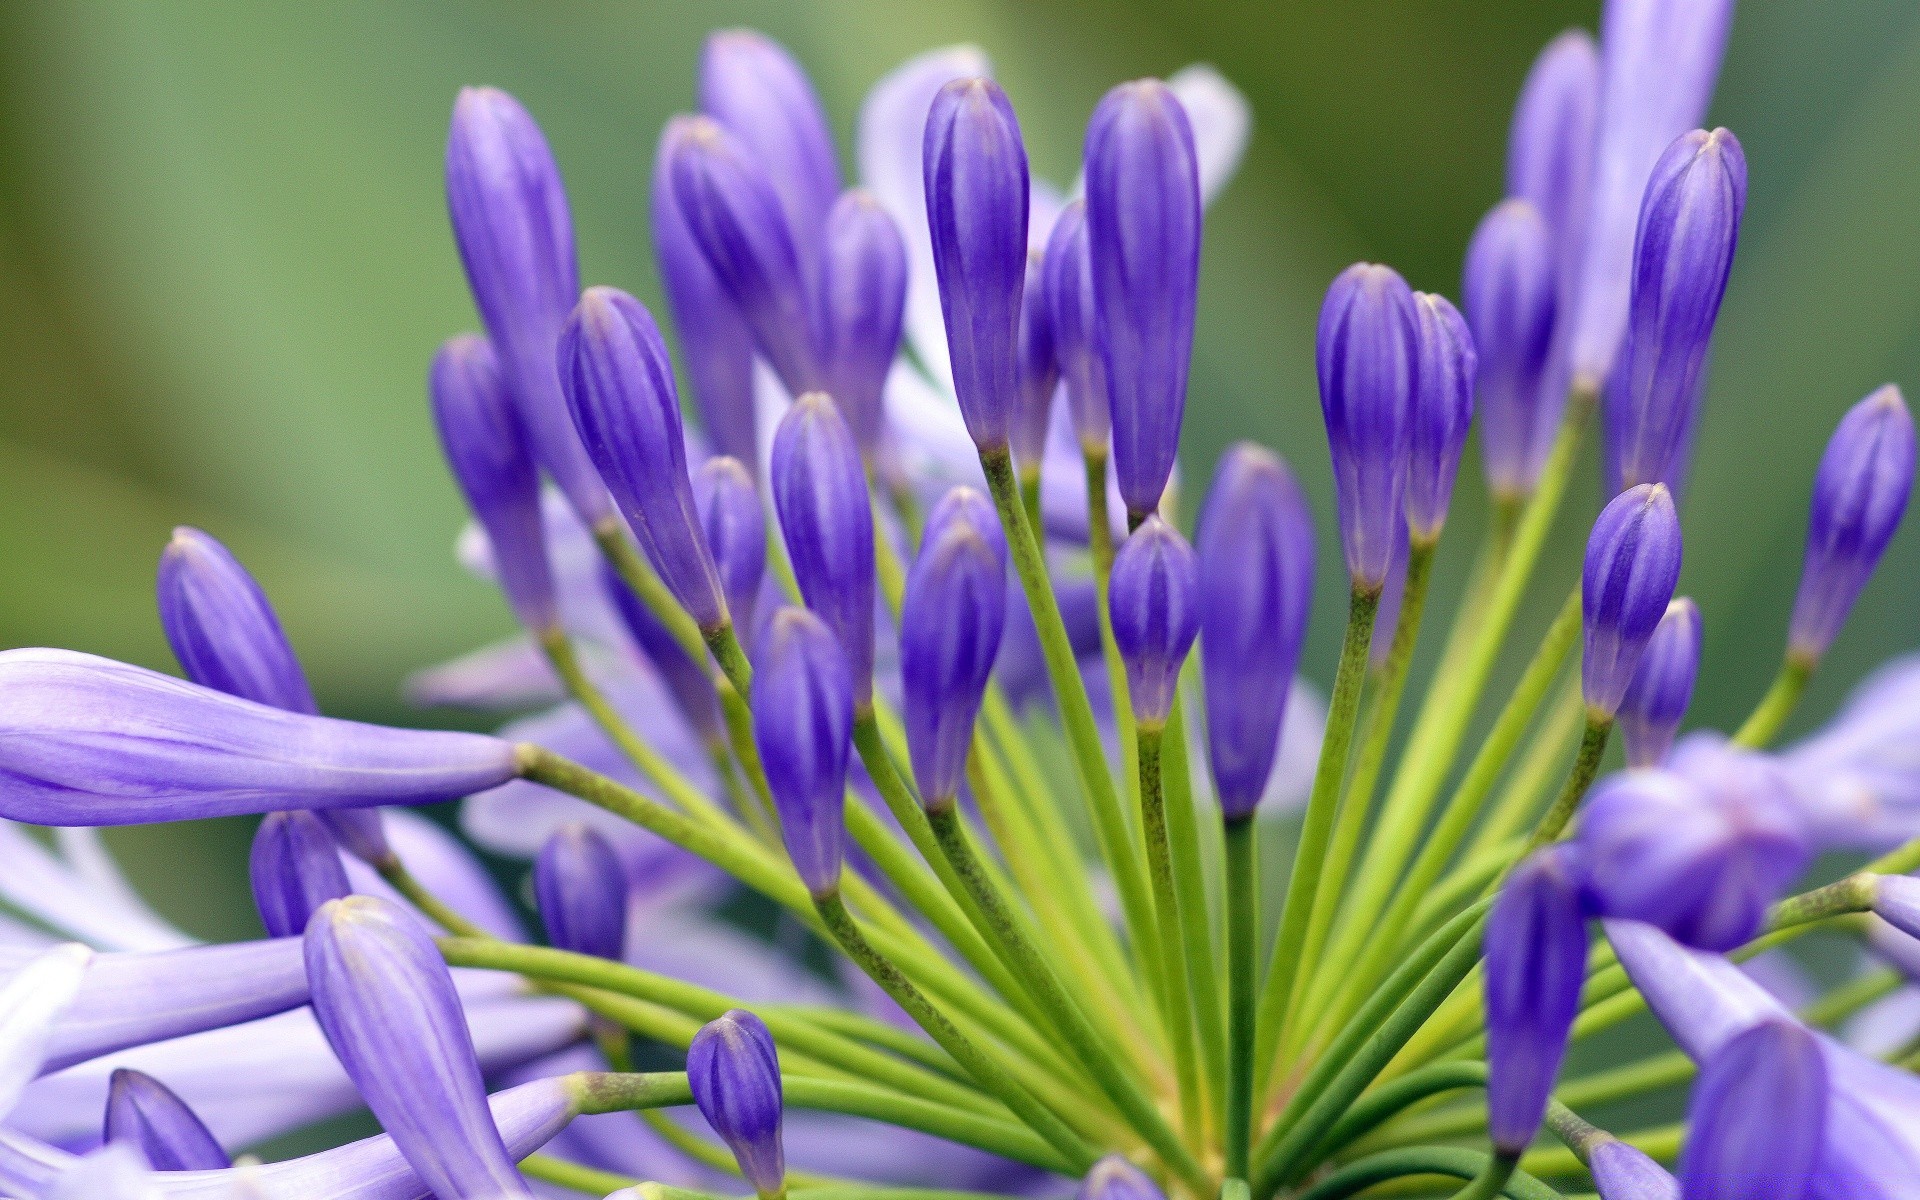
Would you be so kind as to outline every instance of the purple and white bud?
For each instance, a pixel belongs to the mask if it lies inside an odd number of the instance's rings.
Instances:
[[[789,409],[777,429],[772,450],[772,498],[795,577],[804,601],[840,638],[851,674],[856,707],[871,703],[876,575],[872,503],[857,444],[832,399],[819,392],[802,395]]]
[[[694,490],[703,532],[732,619],[740,629],[750,629],[765,573],[767,545],[765,522],[759,491],[743,463],[730,457],[716,456],[703,464],[694,479]]]
[[[1200,627],[1199,562],[1194,550],[1171,525],[1157,515],[1150,516],[1119,548],[1113,564],[1109,592],[1109,607],[1114,640],[1126,667],[1130,696],[1137,721],[1145,728],[1158,728],[1170,714],[1177,688],[1179,674]]]
[[[1681,1190],[1685,1200],[1739,1200],[1763,1196],[1770,1200],[1799,1200],[1814,1195],[1815,1171],[1822,1157],[1830,1099],[1827,1068],[1817,1036],[1788,1018],[1764,1020],[1733,1038],[1703,1063],[1688,1108],[1688,1136],[1681,1163]]]
[[[335,837],[316,814],[299,810],[271,813],[264,818],[256,832],[250,853],[249,872],[252,890],[262,922],[270,938],[300,937],[313,913],[327,902],[352,893]]]
[[[1648,768],[1660,765],[1670,750],[1693,693],[1699,662],[1701,643],[1701,617],[1697,606],[1690,598],[1682,597],[1672,600],[1642,654],[1616,716],[1630,768]]]
[[[1315,560],[1314,529],[1307,499],[1286,463],[1266,448],[1243,442],[1231,447],[1221,459],[1200,512],[1197,532],[1198,598],[1210,761],[1223,814],[1229,820],[1249,818],[1265,791],[1272,770],[1293,677],[1297,670],[1311,606]]]
[[[1833,641],[1901,523],[1912,490],[1915,468],[1915,435],[1913,421],[1898,388],[1890,384],[1878,389],[1848,411],[1829,441],[1815,479],[1803,569],[1791,624],[1790,652],[1806,663],[1817,662]]]
[[[883,387],[899,351],[907,292],[907,252],[899,227],[872,193],[855,189],[842,196],[827,215],[818,286],[815,291],[815,323],[820,335],[826,389],[837,402],[868,462],[874,460],[884,426]]]
[[[1553,1089],[1579,1003],[1585,976],[1588,940],[1575,851],[1557,845],[1540,850],[1518,865],[1503,885],[1486,923],[1484,992],[1488,1065],[1487,1104],[1490,1138],[1497,1153],[1516,1156],[1524,1151],[1537,1133]]]
[[[1630,1144],[1610,1138],[1600,1140],[1589,1152],[1588,1167],[1601,1200],[1682,1200],[1678,1180],[1646,1154]]]
[[[1554,236],[1539,210],[1529,201],[1512,198],[1495,207],[1480,223],[1468,247],[1463,276],[1463,304],[1477,353],[1476,396],[1481,418],[1482,459],[1489,487],[1496,499],[1512,504],[1533,493],[1558,428],[1564,402],[1549,379],[1558,290]]]
[[[1105,449],[1110,442],[1111,406],[1104,362],[1098,350],[1095,332],[1095,304],[1084,199],[1068,203],[1058,216],[1045,250],[1042,281],[1057,361],[1065,387],[1072,423],[1082,446]]]
[[[1549,237],[1550,277],[1559,281],[1556,294],[1567,297],[1576,271],[1588,212],[1600,86],[1600,54],[1590,33],[1574,28],[1553,39],[1536,58],[1522,86],[1509,131],[1505,194],[1531,204],[1543,221]]]
[[[1163,82],[1148,79],[1119,85],[1105,95],[1090,120],[1085,141],[1087,233],[1093,285],[1095,342],[1110,388],[1113,458],[1122,497],[1134,522],[1157,509],[1177,456],[1193,344],[1200,254],[1201,204],[1195,143],[1184,107]]]
[[[189,1105],[154,1077],[136,1070],[123,1068],[113,1071],[110,1077],[104,1118],[103,1141],[109,1144],[129,1144],[137,1149],[153,1170],[166,1172],[219,1170],[232,1166],[231,1158]]]
[[[706,41],[699,63],[698,96],[701,111],[727,128],[764,168],[780,199],[804,267],[809,260],[841,185],[834,144],[822,104],[804,71],[785,48],[765,35],[747,28],[716,31]]]
[[[634,298],[611,287],[589,288],[568,321],[560,343],[561,375],[568,403],[582,439],[625,518],[661,579],[704,631],[726,625],[728,616],[719,581],[701,530],[688,476],[678,395],[666,346],[650,313]]]
[[[1024,476],[1038,476],[1045,456],[1054,399],[1061,380],[1060,358],[1054,341],[1052,312],[1045,285],[1046,264],[1043,253],[1037,252],[1029,255],[1026,283],[1023,295],[1018,346],[1018,395],[1010,425],[1010,443],[1016,465]]]
[[[1610,721],[1619,708],[1649,639],[1665,614],[1679,576],[1682,553],[1680,525],[1670,494],[1664,484],[1641,484],[1617,496],[1597,518],[1587,545],[1582,576],[1583,639],[1582,693],[1591,718]]]
[[[733,1009],[702,1027],[692,1040],[687,1055],[687,1077],[697,1106],[709,1125],[733,1153],[743,1175],[760,1197],[771,1198],[785,1194],[785,1164],[782,1140],[783,1092],[777,1048],[762,1019],[747,1010]]]
[[[953,79],[936,94],[926,120],[923,153],[923,180],[930,234],[956,394],[969,434],[982,453],[1006,451],[1019,388],[1017,347],[1028,252],[1029,181],[1027,158],[1017,119],[1003,90],[989,78]]]
[[[853,684],[841,642],[827,625],[805,609],[786,606],[774,614],[757,644],[751,697],[756,739],[790,859],[812,895],[823,898],[838,891],[844,855],[844,797],[854,709]]]
[[[178,526],[160,559],[156,589],[162,629],[187,678],[201,685],[267,705],[309,714],[318,712],[308,681],[272,606],[257,582],[221,542],[198,529]]]
[[[533,883],[536,903],[549,944],[562,950],[621,962],[626,940],[628,877],[619,857],[607,839],[585,823],[571,822],[555,830],[542,847],[534,862]]]
[[[1454,306],[1443,296],[1416,291],[1414,296],[1419,338],[1417,383],[1411,408],[1408,469],[1405,501],[1409,535],[1427,544],[1437,540],[1445,523],[1460,459],[1472,419],[1477,362],[1474,341],[1466,323]]]
[[[1321,401],[1333,464],[1343,544],[1349,572],[1355,587],[1377,589],[1384,584],[1398,526],[1405,522],[1404,501],[1412,408],[1421,343],[1412,291],[1392,268],[1358,263],[1342,273],[1329,288],[1319,316],[1316,355]]]

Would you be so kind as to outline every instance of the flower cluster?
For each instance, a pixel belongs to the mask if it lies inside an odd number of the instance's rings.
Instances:
[[[1889,664],[1821,734],[1770,750],[1900,524],[1916,468],[1912,417],[1890,384],[1843,416],[1815,475],[1804,565],[1778,680],[1734,735],[1681,731],[1702,653],[1702,613],[1682,595],[1682,502],[1712,336],[1747,201],[1741,143],[1703,121],[1732,15],[1730,0],[1606,0],[1599,40],[1576,30],[1548,45],[1521,90],[1502,198],[1471,237],[1459,306],[1374,263],[1340,272],[1321,308],[1316,361],[1351,607],[1327,699],[1296,683],[1316,570],[1314,516],[1282,457],[1247,443],[1223,455],[1188,527],[1174,476],[1194,335],[1205,207],[1236,169],[1249,118],[1238,93],[1207,67],[1115,86],[1090,117],[1082,182],[1067,193],[1031,177],[1015,108],[976,49],[933,50],[879,81],[859,114],[859,186],[847,188],[819,98],[789,54],[754,32],[714,34],[699,63],[698,112],[668,122],[654,162],[651,225],[682,376],[655,313],[618,288],[582,285],[561,172],[532,116],[504,91],[471,88],[456,100],[445,162],[449,217],[484,332],[449,339],[427,369],[427,395],[451,472],[474,517],[461,557],[499,588],[521,635],[412,680],[422,703],[538,712],[489,735],[378,727],[321,716],[286,631],[248,571],[211,535],[182,528],[160,557],[158,609],[185,680],[67,650],[0,652],[0,1196],[21,1200],[489,1200],[545,1194],[695,1200],[751,1189],[760,1200],[952,1200],[1078,1190],[1083,1200],[1336,1200],[1385,1183],[1462,1197],[1896,1198],[1920,1191],[1920,819],[1920,664]],[[266,939],[206,946],[173,929],[124,884],[94,827],[260,813],[249,873]],[[1394,736],[1469,432],[1477,426],[1492,516],[1428,692]],[[1553,531],[1596,414],[1607,480],[1578,576],[1516,681],[1496,674]],[[1859,937],[1875,965],[1821,995],[1770,949],[1810,932]],[[382,1135],[270,1165],[235,1153],[364,1104]],[[447,800],[478,845],[527,862],[538,934],[460,840],[408,809]],[[1678,1049],[1598,1070],[1569,1049],[1646,1009]],[[1685,1122],[1607,1132],[1619,1100],[1684,1087]],[[1826,886],[1790,893],[1824,850],[1882,855]],[[1627,768],[1602,775],[1617,728]]]

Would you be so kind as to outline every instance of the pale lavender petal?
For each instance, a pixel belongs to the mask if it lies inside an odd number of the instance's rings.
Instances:
[[[62,842],[65,860],[53,854],[15,822],[0,819],[0,899],[62,933],[105,950],[157,950],[189,945],[194,940],[168,924],[122,883],[117,887],[105,882],[91,851],[80,851],[92,865],[84,868],[75,859],[71,843]]]
[[[26,1085],[41,1072],[61,1019],[80,992],[94,957],[93,951],[77,943],[68,943],[37,954],[0,986],[0,1119],[10,1113]]]

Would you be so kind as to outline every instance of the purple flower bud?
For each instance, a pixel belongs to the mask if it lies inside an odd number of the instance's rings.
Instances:
[[[613,602],[614,609],[643,656],[659,674],[675,704],[692,729],[709,743],[725,736],[713,681],[704,663],[694,661],[671,631],[637,598],[609,564],[601,564],[602,585]]]
[[[841,642],[821,620],[802,608],[784,607],[774,614],[757,645],[751,697],[756,739],[779,816],[784,842],[798,874],[814,896],[826,896],[838,890],[844,852],[844,796],[853,710],[853,687]]]
[[[336,839],[315,814],[298,810],[269,814],[260,825],[253,840],[249,868],[252,889],[262,921],[270,937],[299,937],[313,913],[326,902],[351,893]]]
[[[670,154],[678,143],[678,123],[668,122],[657,147],[651,187],[652,232],[661,281],[674,324],[702,426],[716,449],[750,465],[758,462],[753,333],[705,259],[675,195],[669,166]]]
[[[1393,637],[1397,629],[1403,602],[1411,548],[1409,533],[1404,523],[1399,528],[1386,576],[1375,611],[1369,643],[1369,668],[1376,671],[1384,668],[1391,655]]]
[[[394,856],[386,839],[382,814],[378,808],[336,808],[321,811],[316,814],[327,827],[341,850],[366,864],[377,867]]]
[[[982,452],[1006,450],[1019,387],[1017,347],[1028,250],[1029,179],[1026,154],[1014,111],[997,82],[978,77],[952,80],[936,94],[926,121],[923,155],[923,177],[931,239],[957,399],[971,438]]]
[[[1429,543],[1437,539],[1444,525],[1458,467],[1472,417],[1477,363],[1474,341],[1462,316],[1444,296],[1418,292],[1414,294],[1420,341],[1417,383],[1411,410],[1406,505],[1409,534]]]
[[[1110,404],[1105,368],[1095,341],[1093,285],[1084,200],[1075,200],[1063,208],[1052,230],[1043,259],[1043,287],[1050,317],[1056,358],[1065,386],[1074,427],[1083,446],[1106,447],[1110,436]]]
[[[166,1172],[217,1170],[232,1166],[231,1158],[201,1120],[181,1098],[155,1078],[140,1071],[122,1068],[111,1072],[104,1118],[103,1140],[108,1143],[128,1143],[137,1148],[153,1170]]]
[[[732,1151],[746,1179],[761,1197],[774,1197],[784,1192],[785,1166],[782,1139],[783,1090],[777,1049],[771,1034],[759,1017],[745,1010],[734,1008],[701,1028],[692,1040],[687,1053],[687,1077],[697,1106],[711,1128]]]
[[[1903,875],[1880,876],[1875,883],[1874,913],[1893,926],[1913,938],[1920,938],[1920,878]]]
[[[1619,375],[1606,390],[1609,472],[1622,488],[1652,482],[1675,483],[1681,473],[1711,336],[1733,261],[1746,192],[1746,164],[1738,139],[1724,129],[1683,134],[1660,158],[1647,185],[1634,252],[1630,307]]]
[[[1109,590],[1109,605],[1114,641],[1126,666],[1130,695],[1136,717],[1144,727],[1158,727],[1170,713],[1182,665],[1200,628],[1198,557],[1182,536],[1157,514],[1148,518],[1122,545],[1115,556]]]
[[[700,60],[698,90],[700,109],[738,138],[773,183],[803,259],[811,249],[840,190],[840,177],[833,140],[821,102],[803,70],[781,45],[757,31],[738,29],[716,32],[708,37]]]
[[[1915,437],[1913,421],[1898,388],[1889,384],[1868,395],[1844,416],[1826,448],[1815,481],[1803,571],[1791,625],[1790,646],[1794,656],[1816,662],[1829,647],[1895,533],[1907,507],[1915,472]]]
[[[1468,248],[1463,277],[1463,302],[1477,353],[1476,398],[1481,414],[1482,457],[1489,485],[1496,499],[1513,502],[1531,495],[1550,450],[1563,408],[1562,397],[1549,393],[1548,370],[1555,326],[1557,289],[1554,239],[1538,209],[1526,200],[1510,199],[1495,207],[1479,225]]]
[[[1652,923],[1686,945],[1725,952],[1746,942],[1760,930],[1767,908],[1808,863],[1811,849],[1776,770],[1769,761],[1750,752],[1689,741],[1677,750],[1670,769],[1628,772],[1603,782],[1585,808],[1578,835],[1591,901],[1602,915]]]
[[[1405,522],[1403,508],[1411,416],[1420,344],[1413,295],[1397,272],[1383,266],[1356,264],[1342,273],[1329,288],[1319,317],[1316,358],[1322,407],[1333,463],[1343,542],[1349,572],[1356,586],[1378,587],[1384,583],[1398,524]]]
[[[318,712],[309,684],[268,598],[250,574],[219,541],[198,529],[178,527],[161,557],[157,579],[157,596],[162,626],[171,647],[187,676],[196,683],[264,704],[303,713]]]
[[[1005,621],[1007,549],[997,520],[983,496],[970,488],[951,490],[933,510],[916,560],[908,576],[900,624],[900,648],[905,727],[915,775],[923,801],[931,810],[950,807],[958,793],[974,726],[998,650]]]
[[[1671,601],[1681,566],[1681,534],[1677,514],[1666,486],[1656,483],[1637,486],[1617,496],[1597,518],[1587,545],[1582,578],[1583,633],[1582,690],[1587,708],[1596,718],[1611,719],[1618,710],[1645,647]]]
[[[1827,1069],[1815,1035],[1787,1018],[1775,1018],[1760,1022],[1731,1040],[1704,1063],[1688,1108],[1688,1136],[1682,1159],[1681,1181],[1684,1200],[1742,1200],[1763,1195],[1769,1200],[1798,1200],[1813,1195],[1814,1171],[1821,1156],[1829,1098]]]
[[[702,465],[694,480],[695,493],[705,538],[733,620],[740,628],[750,628],[766,567],[766,530],[759,492],[745,466],[736,459],[723,456],[712,458]]]
[[[1077,1193],[1076,1200],[1165,1200],[1164,1193],[1149,1177],[1129,1160],[1118,1154],[1108,1154],[1096,1162],[1084,1178]]]
[[[1675,138],[1701,124],[1714,88],[1732,15],[1733,0],[1709,0],[1680,4],[1662,0],[1609,0],[1603,11],[1601,35],[1601,80],[1592,174],[1590,207],[1581,239],[1577,291],[1566,317],[1571,321],[1571,363],[1574,374],[1595,386],[1610,374],[1628,322],[1630,279],[1633,273],[1636,221],[1654,164]]]
[[[806,602],[840,638],[850,668],[856,706],[870,704],[874,648],[875,566],[871,499],[854,437],[831,399],[819,392],[801,396],[789,409],[776,432],[772,453],[772,497],[799,589]]]
[[[1588,1165],[1601,1200],[1682,1200],[1678,1181],[1645,1153],[1626,1143],[1607,1137],[1592,1148]]]
[[[474,1046],[448,968],[420,921],[394,903],[374,896],[353,896],[327,903],[315,916],[305,935],[305,956],[315,1015],[332,1048],[364,1100],[428,1189],[439,1196],[531,1196],[507,1152],[490,1112]]]
[[[1030,254],[1021,312],[1018,351],[1019,390],[1010,429],[1011,449],[1022,472],[1039,472],[1045,455],[1054,399],[1062,376],[1053,331],[1053,317],[1045,285],[1046,264],[1043,253]]]
[[[795,236],[767,170],[745,143],[712,118],[674,117],[663,137],[660,161],[679,214],[714,277],[752,331],[756,345],[785,387],[794,395],[823,383]]]
[[[1315,555],[1311,510],[1297,480],[1276,454],[1244,441],[1230,448],[1221,460],[1199,516],[1197,538],[1200,622],[1210,761],[1223,813],[1229,820],[1250,817],[1267,786],[1311,608]]]
[[[1646,646],[1616,716],[1624,739],[1629,766],[1637,768],[1658,767],[1669,751],[1694,690],[1701,645],[1701,617],[1697,606],[1689,597],[1673,599]]]
[[[1184,108],[1163,82],[1149,79],[1119,85],[1107,93],[1091,117],[1085,141],[1087,224],[1095,306],[1095,336],[1111,392],[1113,456],[1122,497],[1135,519],[1156,510],[1176,459],[1192,350],[1199,269],[1201,205],[1193,136]]]
[[[140,824],[283,809],[431,803],[468,795],[516,778],[518,770],[511,743],[478,734],[396,729],[286,712],[133,666],[66,650],[18,649],[0,654],[0,817],[46,825]]]
[[[628,877],[616,852],[606,838],[584,823],[570,822],[553,831],[535,859],[533,880],[536,902],[549,943],[558,949],[618,961],[622,960],[626,933]]]
[[[820,332],[828,390],[839,405],[865,455],[870,459],[876,450],[884,424],[883,390],[900,345],[907,290],[907,252],[899,227],[874,195],[864,190],[852,190],[840,198],[827,217],[820,281],[815,294],[816,325]]]
[[[723,596],[699,523],[687,471],[678,397],[666,348],[653,318],[637,300],[613,288],[595,287],[586,291],[561,337],[562,382],[582,438],[625,517],[662,580],[704,631],[717,628],[728,620]]]
[[[1556,293],[1565,296],[1574,276],[1587,217],[1600,86],[1600,58],[1592,36],[1575,28],[1556,37],[1539,54],[1523,83],[1509,132],[1506,195],[1529,202],[1543,220],[1549,239],[1550,278],[1561,280]]]
[[[479,336],[468,335],[448,340],[436,355],[428,376],[430,397],[445,456],[467,503],[485,531],[499,583],[522,626],[537,634],[555,627],[558,617],[541,512],[538,470],[529,453],[520,417],[513,410],[493,348]]]
[[[1576,864],[1568,847],[1549,847],[1533,854],[1509,875],[1488,917],[1484,940],[1488,1078],[1487,1095],[1489,1134],[1496,1152],[1517,1156],[1531,1143],[1541,1123],[1564,1054],[1584,981],[1588,942]]]
[[[507,93],[491,88],[468,88],[461,91],[454,108],[446,156],[447,199],[456,242],[484,327],[504,366],[512,398],[533,441],[535,455],[559,485],[585,523],[595,524],[610,513],[605,492],[568,416],[555,369],[556,341],[580,290],[572,224],[561,176],[541,131],[523,107]]]

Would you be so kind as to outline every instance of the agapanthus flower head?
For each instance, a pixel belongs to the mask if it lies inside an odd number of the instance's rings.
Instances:
[[[370,896],[354,896],[330,902],[316,913],[304,936],[315,1018],[367,1104],[429,1190],[441,1196],[531,1196],[510,1158],[489,1109],[476,1053],[446,964],[419,919],[390,901]]]
[[[1725,128],[1684,134],[1662,154],[1648,182],[1635,243],[1630,304],[1619,373],[1605,391],[1609,478],[1622,488],[1655,481],[1675,486],[1682,475],[1711,336],[1731,269],[1746,197],[1746,163],[1738,140]]]
[[[1296,478],[1277,454],[1250,443],[1238,443],[1222,457],[1198,517],[1198,600],[1210,760],[1223,814],[1230,820],[1249,817],[1267,788],[1310,613],[1316,552],[1311,511]]]
[[[741,628],[750,628],[765,574],[767,545],[764,514],[758,489],[743,463],[729,456],[717,456],[706,460],[694,477],[694,491],[703,531],[732,620]]]
[[[785,1166],[782,1138],[783,1093],[778,1054],[772,1035],[758,1016],[736,1007],[702,1027],[693,1038],[687,1054],[687,1075],[696,1103],[711,1128],[732,1151],[743,1175],[761,1197],[777,1196],[784,1192]]]
[[[1610,1137],[1602,1139],[1591,1149],[1588,1165],[1601,1200],[1681,1200],[1679,1183],[1671,1174],[1638,1148]]]
[[[192,1108],[156,1078],[137,1070],[120,1068],[110,1075],[102,1138],[108,1144],[129,1144],[138,1150],[147,1163],[156,1171],[205,1171],[230,1167],[233,1161]]]
[[[67,651],[20,648],[0,656],[0,817],[49,825],[116,825],[303,808],[432,803],[471,794],[514,778],[519,770],[511,743],[476,734],[386,728],[275,709],[127,664]]]
[[[728,620],[723,594],[700,525],[688,475],[678,396],[665,344],[650,313],[634,298],[611,287],[588,288],[566,325],[559,351],[567,402],[585,445],[638,541],[662,580],[703,629],[716,629]]]
[[[1321,402],[1333,462],[1342,537],[1349,573],[1356,587],[1376,589],[1384,583],[1397,525],[1406,521],[1403,510],[1412,407],[1418,367],[1420,342],[1414,296],[1398,273],[1387,267],[1362,263],[1348,268],[1330,286],[1320,313],[1316,352]]]
[[[1057,218],[1044,253],[1042,282],[1053,341],[1075,431],[1083,447],[1106,448],[1110,440],[1111,410],[1104,362],[1098,350],[1094,327],[1095,309],[1085,201],[1077,199],[1066,204]]]
[[[859,706],[869,704],[872,690],[876,574],[872,504],[857,444],[831,397],[814,391],[796,399],[779,425],[773,442],[770,490],[796,581],[807,604],[841,639]]]
[[[1691,598],[1679,597],[1670,602],[1641,656],[1616,716],[1630,767],[1641,768],[1658,766],[1668,753],[1691,698],[1699,664],[1702,630],[1699,609]]]
[[[570,822],[557,829],[546,841],[535,860],[533,876],[534,896],[549,943],[558,949],[618,961],[623,957],[626,935],[628,888],[627,872],[608,839],[585,823]]]
[[[1814,1194],[1815,1168],[1821,1154],[1830,1099],[1826,1066],[1814,1034],[1787,1018],[1764,1020],[1736,1036],[1704,1062],[1689,1105],[1689,1137],[1682,1156],[1681,1184],[1684,1200],[1738,1200],[1763,1195],[1772,1200],[1798,1200]]]
[[[1520,864],[1505,882],[1487,920],[1484,994],[1487,1019],[1487,1101],[1489,1133],[1496,1152],[1518,1156],[1533,1140],[1545,1112],[1566,1047],[1584,981],[1588,942],[1577,851],[1564,845],[1541,849]]]
[[[773,615],[757,644],[751,700],[757,741],[789,856],[813,896],[837,893],[844,853],[843,798],[851,739],[854,699],[853,682],[841,640],[820,619],[805,609],[785,606]]]
[[[1010,426],[1010,444],[1016,464],[1024,476],[1038,475],[1045,455],[1055,396],[1061,381],[1060,357],[1054,340],[1052,311],[1046,287],[1046,263],[1044,250],[1030,252],[1022,303],[1018,347],[1018,394]]]
[[[1598,719],[1610,720],[1618,710],[1647,643],[1667,611],[1681,567],[1681,531],[1673,500],[1664,484],[1642,484],[1618,495],[1599,515],[1588,540],[1582,578],[1583,637],[1582,693],[1589,712]]]
[[[1469,244],[1463,276],[1463,304],[1477,354],[1476,397],[1481,419],[1482,458],[1489,486],[1496,498],[1511,504],[1531,494],[1547,456],[1561,413],[1561,399],[1551,394],[1549,368],[1558,298],[1556,246],[1551,228],[1532,201],[1510,198],[1494,208],[1482,221]]]
[[[533,633],[543,633],[556,626],[558,615],[541,510],[539,474],[520,417],[512,405],[496,355],[486,339],[469,335],[448,340],[436,355],[429,372],[429,394],[444,453],[456,481],[486,536],[497,580],[520,623]]]
[[[312,914],[328,901],[345,896],[351,891],[336,838],[314,813],[296,810],[268,814],[256,831],[249,858],[249,872],[254,898],[263,924],[270,937],[294,937],[302,934]]]
[[[1446,297],[1417,291],[1414,296],[1419,338],[1418,381],[1411,406],[1406,501],[1407,522],[1410,536],[1428,544],[1437,540],[1445,522],[1457,470],[1473,414],[1477,359],[1474,340],[1465,320]]]
[[[183,670],[194,682],[271,706],[306,713],[318,712],[308,681],[271,604],[254,578],[221,542],[196,528],[178,527],[160,557],[156,590],[163,632]]]
[[[804,71],[783,46],[765,35],[750,29],[727,29],[710,34],[703,48],[698,69],[698,107],[741,141],[775,186],[804,264],[841,189],[836,153],[822,103]]]
[[[950,492],[931,513],[918,555],[908,575],[900,623],[901,676],[908,747],[923,803],[930,808],[950,807],[958,793],[982,698],[1000,646],[1007,598],[1007,551],[1003,534],[988,502],[976,491],[967,487]]]
[[[555,369],[555,345],[580,290],[573,226],[560,173],[541,130],[515,98],[495,88],[466,88],[455,102],[446,155],[447,200],[455,239],[482,322],[503,363],[514,402],[531,437],[536,458],[559,485],[584,522],[592,525],[610,514],[606,494],[568,416]]]
[[[1172,90],[1159,80],[1145,79],[1119,85],[1107,93],[1094,112],[1086,134],[1086,221],[1093,288],[1095,339],[1109,385],[1114,462],[1124,503],[1136,520],[1157,509],[1177,455],[1193,341],[1199,267],[1201,211],[1197,157],[1187,114]]]
[[[1506,194],[1531,205],[1543,222],[1550,246],[1551,277],[1560,280],[1559,295],[1568,296],[1577,267],[1588,211],[1600,88],[1600,51],[1587,31],[1573,28],[1554,38],[1537,56],[1520,90],[1509,132],[1506,171]],[[1482,354],[1492,352],[1483,342]]]
[[[1126,1158],[1117,1154],[1109,1154],[1098,1160],[1081,1181],[1076,1200],[1165,1200],[1164,1194],[1152,1179]]]
[[[1911,495],[1915,468],[1915,435],[1913,421],[1898,387],[1888,383],[1855,405],[1841,420],[1824,453],[1815,480],[1803,570],[1791,624],[1790,651],[1805,662],[1816,662],[1831,644],[1899,526]]]
[[[1600,915],[1646,922],[1660,928],[1680,942],[1706,950],[1727,951],[1744,943],[1759,931],[1768,908],[1808,863],[1812,849],[1779,769],[1762,756],[1704,738],[1681,743],[1667,768],[1627,772],[1603,782],[1585,808],[1578,835],[1589,898]]]
[[[955,79],[937,92],[926,120],[922,180],[956,395],[970,436],[982,452],[1007,450],[1018,386],[1017,349],[1028,252],[1029,178],[1026,151],[1012,106],[998,84],[986,77]]]
[[[869,463],[877,451],[884,423],[883,389],[900,346],[908,279],[907,252],[898,225],[872,193],[859,189],[848,191],[835,203],[826,218],[819,282],[814,295],[826,390],[834,397]]]
[[[675,117],[664,136],[660,161],[680,217],[715,279],[753,333],[756,346],[790,393],[797,394],[823,384],[817,345],[796,238],[766,165],[734,132],[708,116]]]
[[[1136,717],[1144,726],[1163,723],[1172,710],[1179,674],[1200,627],[1199,567],[1197,554],[1173,526],[1157,515],[1151,516],[1124,542],[1115,556],[1109,590],[1109,604],[1114,640],[1127,670],[1130,697]]]
[[[1601,31],[1601,82],[1588,216],[1581,239],[1577,294],[1570,309],[1572,366],[1575,376],[1594,388],[1611,373],[1628,323],[1629,295],[1634,268],[1637,220],[1655,163],[1676,137],[1701,124],[1717,79],[1734,5],[1732,0],[1709,0],[1680,4],[1659,0],[1610,0],[1603,8]]]

